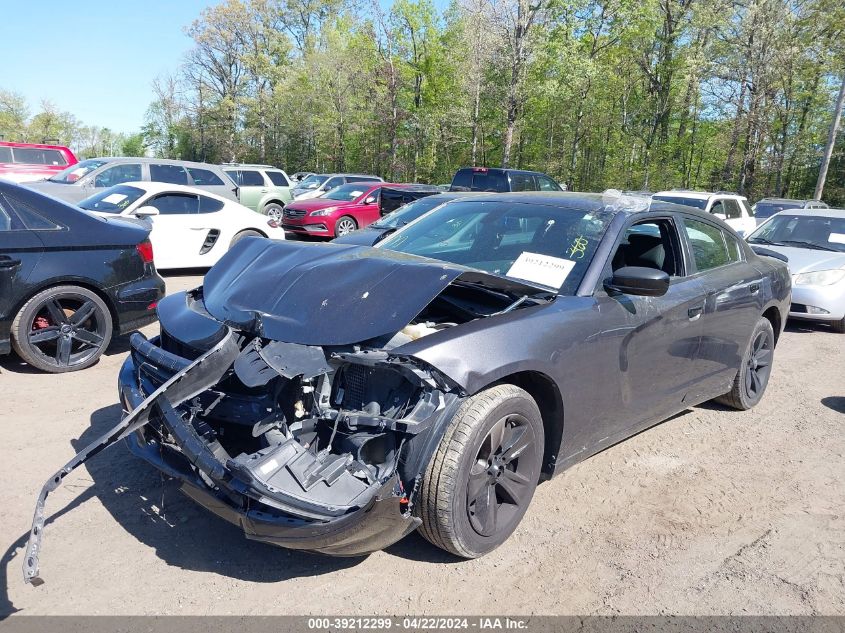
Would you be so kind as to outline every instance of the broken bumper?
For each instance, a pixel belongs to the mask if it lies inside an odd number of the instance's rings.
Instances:
[[[158,442],[141,428],[126,437],[131,452],[180,482],[180,490],[206,509],[242,529],[248,538],[292,549],[300,549],[340,556],[362,555],[384,548],[399,540],[417,528],[421,520],[408,514],[396,474],[384,483],[372,499],[362,507],[343,515],[318,519],[297,514],[296,508],[283,512],[261,500],[272,501],[238,477],[223,463],[217,460],[199,438],[193,428],[170,408],[164,406],[157,421],[167,426],[179,449]],[[131,411],[146,399],[135,359],[130,355],[122,366],[119,378],[121,400],[125,408]],[[312,514],[303,507],[303,515]],[[205,480],[213,481],[213,487],[207,484]]]

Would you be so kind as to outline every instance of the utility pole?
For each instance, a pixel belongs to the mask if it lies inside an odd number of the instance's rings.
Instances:
[[[840,123],[843,107],[845,100],[845,74],[843,76],[837,100],[826,146],[814,194],[814,199],[820,200],[822,195],[828,170]]]

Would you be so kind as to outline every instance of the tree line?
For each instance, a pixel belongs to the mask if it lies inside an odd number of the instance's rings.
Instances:
[[[812,198],[845,71],[845,5],[839,0],[455,0],[443,7],[426,0],[394,0],[389,6],[379,0],[225,0],[204,10],[187,30],[195,45],[170,75],[156,79],[142,134],[145,151],[158,156],[218,162],[229,161],[272,163],[291,171],[364,171],[395,181],[449,182],[456,168],[468,165],[507,166],[545,171],[574,190],[692,188],[739,191],[753,200],[769,195]],[[824,200],[845,206],[845,140],[834,135]]]

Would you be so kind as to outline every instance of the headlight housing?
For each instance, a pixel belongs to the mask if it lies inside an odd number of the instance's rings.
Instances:
[[[338,207],[334,206],[313,211],[308,215],[312,216],[324,216],[329,215],[337,210]]]
[[[845,279],[845,269],[831,269],[797,274],[793,279],[793,285],[811,285],[826,286],[835,284]]]

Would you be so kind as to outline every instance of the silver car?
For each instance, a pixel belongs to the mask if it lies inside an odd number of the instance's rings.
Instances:
[[[329,190],[347,183],[364,182],[383,182],[382,178],[376,176],[361,174],[312,174],[297,183],[291,191],[292,196],[294,200],[302,200],[320,197]]]
[[[105,157],[88,159],[75,164],[45,180],[25,183],[30,188],[74,204],[104,189],[127,182],[158,182],[196,187],[238,202],[238,186],[225,174],[220,166],[196,162],[140,157]]]
[[[792,298],[789,314],[790,318],[829,322],[836,332],[845,333],[845,209],[793,209],[775,214],[750,235],[746,240],[751,244],[775,251],[787,257],[793,281]]]

